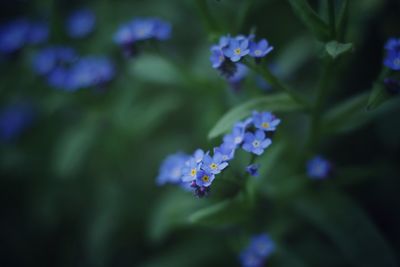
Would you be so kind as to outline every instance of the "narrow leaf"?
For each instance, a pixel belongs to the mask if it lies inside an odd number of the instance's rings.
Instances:
[[[297,110],[301,110],[301,106],[298,104],[290,97],[286,94],[282,93],[283,94],[276,94],[254,99],[244,103],[232,109],[225,114],[216,124],[209,133],[209,138],[214,138],[218,136],[231,130],[232,126],[238,121],[243,119],[250,115],[253,110],[259,110],[278,111],[285,112]]]
[[[334,59],[343,54],[352,50],[353,46],[353,44],[351,43],[339,43],[336,41],[331,41],[327,43],[325,47],[329,55]]]
[[[331,38],[329,26],[324,22],[310,6],[306,0],[288,0],[294,12],[299,18],[306,26],[315,36],[318,40],[323,41],[327,41]]]
[[[384,85],[381,83],[375,83],[371,91],[371,93],[368,100],[367,106],[367,110],[372,110],[378,107],[389,99],[390,99],[390,96],[385,89]]]

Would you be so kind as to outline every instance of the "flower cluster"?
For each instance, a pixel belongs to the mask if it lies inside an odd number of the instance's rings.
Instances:
[[[400,39],[390,38],[387,42],[385,46],[385,49],[387,53],[384,61],[384,65],[389,68],[393,70],[398,71],[400,70]]]
[[[241,252],[240,257],[240,262],[243,267],[259,267],[264,266],[266,260],[275,250],[275,245],[271,238],[266,234],[262,234],[252,237],[249,245]]]
[[[94,13],[89,9],[79,9],[70,14],[66,21],[66,28],[68,35],[72,38],[81,38],[85,37],[91,33],[94,29],[96,22],[96,18]]]
[[[75,91],[79,89],[95,86],[101,86],[112,80],[115,74],[115,67],[109,59],[102,57],[97,57],[91,56],[79,58],[76,52],[72,48],[61,46],[51,46],[41,49],[36,55],[33,60],[33,67],[35,72],[45,78],[50,86],[65,91]]]
[[[12,140],[20,136],[25,129],[30,126],[34,118],[34,114],[32,106],[28,104],[24,103],[20,103],[16,104],[12,104],[4,108],[0,112],[0,140],[7,142]]]
[[[240,35],[233,37],[228,36],[222,36],[219,41],[219,43],[211,47],[211,54],[210,59],[213,68],[218,69],[222,75],[228,78],[233,76],[238,69],[238,62],[247,55],[254,58],[259,59],[265,56],[273,50],[273,47],[269,45],[266,39],[263,39],[258,42],[254,40],[255,36],[253,35],[248,36]]]
[[[308,161],[307,164],[307,173],[310,178],[315,179],[323,179],[328,178],[332,170],[332,167],[330,162],[324,158],[320,156],[315,156],[315,157]]]
[[[32,44],[36,45],[44,42],[48,40],[49,30],[48,25],[42,22],[34,21],[30,21],[26,19],[20,18],[6,23],[0,26],[0,52],[6,54],[10,54],[18,51],[28,44]]]
[[[135,45],[140,41],[155,39],[156,40],[161,40],[161,41],[169,39],[171,34],[171,24],[167,22],[157,18],[136,18],[120,26],[114,35],[114,42],[122,47],[123,50],[126,55],[132,55],[136,52],[135,49]]]
[[[202,197],[206,195],[209,191],[212,183],[218,174],[228,167],[229,163],[234,157],[236,151],[239,147],[248,152],[259,156],[271,145],[272,141],[268,138],[268,134],[275,131],[281,120],[277,118],[270,112],[258,112],[254,111],[251,117],[236,123],[231,132],[225,135],[221,145],[213,149],[212,153],[209,151],[205,152],[199,148],[191,155],[180,153],[169,156],[162,164],[159,175],[156,182],[160,185],[167,183],[186,184],[193,188],[195,195]],[[253,176],[257,176],[258,165],[254,165],[247,168],[247,172]]]

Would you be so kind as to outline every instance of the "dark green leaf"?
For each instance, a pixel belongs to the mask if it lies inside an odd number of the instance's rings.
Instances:
[[[368,101],[367,106],[367,110],[372,110],[378,107],[389,99],[390,99],[390,96],[385,89],[384,85],[381,83],[375,83],[373,87],[370,95]]]
[[[250,115],[253,110],[283,111],[292,111],[301,109],[300,105],[296,103],[293,99],[286,94],[282,93],[283,94],[276,94],[262,97],[251,100],[240,105],[227,112],[216,124],[209,133],[209,138],[214,138],[218,136],[231,130],[232,126],[238,121],[243,119]]]
[[[353,46],[353,44],[351,43],[339,43],[336,41],[331,41],[326,44],[326,50],[329,55],[334,59],[343,54],[352,50]]]
[[[348,19],[349,7],[349,1],[347,0],[343,0],[342,4],[340,8],[336,26],[337,32],[338,40],[340,40],[343,38],[345,31],[345,27]]]
[[[331,38],[329,26],[324,22],[310,6],[306,0],[288,0],[294,12],[302,21],[315,36],[318,40],[327,42]]]
[[[325,233],[340,250],[349,262],[354,266],[367,267],[374,267],[378,266],[385,267],[393,267],[397,266],[393,252],[390,247],[366,214],[353,202],[349,198],[330,191],[306,196],[296,200],[296,208],[305,219]]]

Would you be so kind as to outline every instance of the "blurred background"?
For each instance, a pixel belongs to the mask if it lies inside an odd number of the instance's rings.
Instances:
[[[395,266],[400,250],[400,176],[400,101],[394,97],[366,118],[356,117],[345,127],[323,139],[315,152],[324,154],[335,166],[335,175],[326,181],[312,182],[305,175],[305,161],[312,155],[301,152],[301,143],[306,141],[308,118],[302,113],[278,114],[284,121],[271,149],[259,162],[265,166],[259,181],[260,197],[255,209],[245,210],[240,205],[195,223],[188,219],[194,212],[224,200],[234,191],[221,181],[216,184],[209,198],[199,199],[172,184],[160,188],[155,182],[161,161],[169,154],[179,151],[190,153],[198,148],[210,149],[221,140],[207,140],[208,133],[225,112],[245,101],[273,92],[253,73],[249,73],[240,85],[233,86],[211,68],[209,47],[221,35],[255,32],[259,38],[267,38],[274,48],[267,61],[276,75],[301,93],[310,94],[319,80],[321,47],[294,14],[286,0],[154,1],[102,0],[97,1],[17,0],[2,2],[0,13],[1,37],[0,70],[0,266],[240,266],[238,255],[251,235],[266,231],[272,235],[279,248],[265,266]],[[352,0],[350,6],[345,40],[354,44],[354,50],[337,64],[326,109],[358,93],[369,92],[382,67],[384,44],[389,37],[400,37],[400,2],[395,0]],[[121,25],[137,17],[156,17],[172,25],[171,38],[141,43],[136,48],[133,56],[128,56],[114,37]],[[98,67],[83,68],[89,76],[78,78],[87,81],[96,72],[96,80],[78,87],[67,84],[61,68],[87,57],[106,60],[89,63]],[[52,54],[41,61],[37,57],[45,48],[63,46],[60,58]],[[52,76],[40,72],[49,65],[56,63],[61,70]],[[324,18],[325,1],[308,1]],[[74,27],[72,14],[83,9],[89,12]],[[214,20],[205,19],[207,11]]]

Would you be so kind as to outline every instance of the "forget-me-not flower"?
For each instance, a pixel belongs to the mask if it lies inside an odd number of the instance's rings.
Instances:
[[[30,44],[34,44],[34,45],[43,43],[47,41],[48,40],[49,32],[49,25],[43,22],[31,22],[29,26],[29,28],[27,36],[27,42]]]
[[[218,174],[224,169],[228,166],[228,163],[224,161],[223,162],[223,158],[222,154],[218,153],[214,153],[214,155],[212,158],[207,152],[204,156],[203,161],[201,168],[206,171],[213,174]]]
[[[215,175],[212,173],[202,169],[198,172],[197,173],[196,181],[196,185],[200,187],[209,187],[215,178]]]
[[[242,147],[245,151],[253,153],[257,155],[261,155],[268,146],[272,143],[271,139],[267,138],[266,137],[265,132],[261,130],[257,130],[254,134],[250,132],[245,133],[244,139],[244,143]]]
[[[221,145],[215,148],[214,149],[214,154],[220,154],[222,158],[223,161],[228,161],[232,159],[233,159],[235,151],[235,146],[234,148],[231,144],[223,143]]]
[[[258,177],[259,173],[258,172],[260,165],[261,164],[251,164],[246,167],[246,172],[250,175],[256,177]]]
[[[213,68],[217,68],[221,67],[221,66],[224,62],[225,61],[225,57],[222,50],[219,46],[212,46],[210,50],[211,50],[211,54],[210,59]]]
[[[273,47],[269,45],[266,39],[263,39],[258,42],[250,42],[249,48],[250,50],[249,55],[253,57],[258,58],[263,57],[269,53],[273,50]]]
[[[223,141],[228,145],[233,147],[237,147],[243,142],[245,131],[242,127],[234,127],[231,133],[228,134],[224,136]]]
[[[178,153],[173,154],[168,156],[162,163],[160,169],[159,174],[156,179],[158,185],[163,185],[167,183],[171,183],[176,184],[181,182],[182,173],[182,169],[185,165],[186,161],[187,161],[189,156],[186,154],[178,152]]]
[[[23,19],[15,19],[17,20],[10,21],[0,26],[0,52],[6,53],[6,54],[15,52],[20,49],[25,45],[26,40],[29,29],[29,24],[27,20]]]
[[[185,182],[190,182],[196,180],[198,171],[200,170],[200,163],[198,163],[194,157],[191,157],[185,164],[185,165],[182,169],[182,181]]]
[[[231,38],[229,44],[227,47],[223,48],[224,55],[229,58],[232,62],[236,62],[240,60],[243,57],[247,55],[250,51],[248,47],[249,43],[248,39],[244,38],[243,39]]]
[[[263,112],[261,113],[257,112],[253,112],[253,122],[255,127],[261,130],[268,131],[275,131],[280,122],[280,119],[276,118],[272,113],[268,112]]]
[[[396,71],[400,70],[400,51],[390,50],[392,51],[388,51],[387,55],[384,61],[384,65],[389,68]]]
[[[307,162],[307,173],[310,178],[317,179],[323,179],[328,177],[331,171],[332,167],[330,162],[324,158],[320,156],[316,156]]]
[[[92,10],[88,9],[81,9],[73,12],[68,18],[66,22],[66,26],[68,35],[73,38],[81,38],[85,37],[91,33],[94,29],[96,21],[96,17]]]

